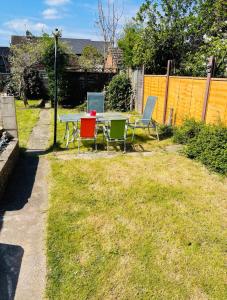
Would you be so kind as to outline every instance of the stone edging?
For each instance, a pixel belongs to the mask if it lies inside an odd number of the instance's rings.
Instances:
[[[15,140],[10,141],[9,146],[8,144],[6,148],[0,155],[0,201],[2,197],[6,187],[8,179],[11,174],[19,156],[19,146],[18,139],[13,139]]]

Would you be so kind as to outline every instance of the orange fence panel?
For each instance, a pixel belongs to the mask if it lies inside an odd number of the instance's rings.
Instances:
[[[171,108],[173,111],[173,125],[180,125],[186,118],[194,118],[199,121],[201,120],[203,107],[204,97],[206,85],[206,78],[175,76],[170,76],[169,81],[167,112],[166,120],[168,121]],[[227,79],[218,79],[212,78],[208,103],[206,122],[209,123],[216,123],[221,122],[227,126]],[[158,96],[158,100],[155,109],[153,117],[157,122],[161,123],[163,116],[166,81],[166,76],[148,75],[144,75],[144,88],[143,107],[145,106],[147,97],[150,96]]]

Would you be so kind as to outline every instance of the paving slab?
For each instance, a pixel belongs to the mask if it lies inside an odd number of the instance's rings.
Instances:
[[[48,205],[48,196],[47,177],[49,170],[48,161],[43,154],[48,145],[49,138],[50,110],[41,110],[39,120],[32,132],[28,143],[29,149],[20,159],[11,178],[3,200],[0,204],[0,300],[41,300],[44,296],[46,277],[45,238],[46,213]]]

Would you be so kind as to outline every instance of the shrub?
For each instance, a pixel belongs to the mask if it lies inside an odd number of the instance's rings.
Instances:
[[[161,138],[165,138],[172,137],[173,135],[173,127],[169,125],[159,125],[158,127],[158,131]]]
[[[175,129],[174,134],[174,141],[183,144],[185,144],[184,153],[187,157],[201,161],[205,165],[210,169],[214,171],[218,172],[222,174],[227,174],[227,128],[222,125],[205,125],[204,123],[198,122],[194,120],[186,120],[181,127]]]
[[[126,75],[126,74],[122,73],[122,74],[115,75],[109,84],[107,88],[106,94],[107,106],[108,109],[120,111],[126,111],[130,109],[130,103],[132,95],[132,88],[130,80]]]
[[[185,120],[182,126],[178,127],[175,128],[174,133],[174,139],[173,137],[174,142],[182,144],[186,144],[192,139],[197,136],[201,129],[202,129],[204,125],[205,124],[201,122],[197,122],[193,119],[187,119],[189,120]]]
[[[46,99],[47,97],[47,92],[46,90],[43,82],[39,75],[39,73],[37,70],[33,69],[26,69],[24,73],[24,84],[25,82],[24,90],[27,98],[30,99]]]
[[[223,174],[227,174],[227,128],[222,126],[216,126],[204,126],[195,138],[190,141],[186,146],[184,150],[185,154],[190,158],[199,160],[210,169]]]

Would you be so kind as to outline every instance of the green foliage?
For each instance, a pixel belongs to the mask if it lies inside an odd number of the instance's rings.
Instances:
[[[123,50],[123,62],[126,67],[135,67],[136,65],[135,61],[134,60],[134,46],[137,45],[140,35],[141,28],[136,24],[132,22],[131,22],[124,27],[124,33],[118,42],[118,46]]]
[[[175,128],[174,133],[174,139],[173,137],[174,142],[182,144],[186,144],[190,142],[191,139],[195,138],[203,127],[204,125],[205,124],[201,122],[197,122],[193,119],[187,119],[189,120],[185,120],[182,126],[178,127]]]
[[[222,174],[227,174],[227,128],[223,126],[216,126],[204,126],[203,127],[195,138],[190,140],[184,151],[189,158],[196,159],[200,161],[210,169],[214,171],[218,172]]]
[[[54,39],[49,37],[45,35],[41,41],[40,42],[43,46],[43,51],[42,55],[41,62],[44,66],[48,76],[49,95],[52,101],[54,97],[55,79],[54,67],[55,53],[55,44]],[[65,79],[65,74],[66,68],[68,65],[71,52],[70,48],[64,43],[63,44],[60,40],[58,44],[57,55],[57,62],[58,84],[58,94],[60,98],[62,98],[66,92],[65,89],[66,84]]]
[[[83,68],[87,69],[91,69],[101,65],[103,64],[103,58],[102,54],[93,46],[89,45],[83,48],[82,54],[79,59],[79,65]]]
[[[17,45],[11,46],[10,51],[11,54],[9,58],[10,63],[11,67],[11,78],[10,83],[11,89],[15,94],[24,99],[25,106],[27,103],[26,90],[27,88],[25,78],[28,71],[36,64],[40,61],[42,51],[41,50],[39,41],[37,39],[33,39]]]
[[[106,97],[108,109],[112,110],[123,111],[128,111],[130,108],[130,103],[132,95],[132,88],[130,80],[126,75],[125,73],[120,73],[122,74],[115,75],[109,84],[107,88],[106,95]]]
[[[10,60],[12,77],[11,80],[11,90],[14,90],[14,93],[23,97],[26,103],[28,97],[34,98],[36,93],[38,98],[44,97],[53,99],[54,93],[54,63],[55,43],[53,38],[46,34],[45,34],[40,38],[33,37],[27,40],[24,43],[17,45],[11,47],[11,53]],[[58,61],[57,68],[58,66],[59,96],[63,98],[65,91],[65,83],[64,79],[66,66],[69,64],[69,58],[75,59],[69,46],[59,41],[58,52],[57,51]],[[37,72],[37,67],[41,64],[45,69],[48,76],[49,92],[45,91],[43,84],[42,84]]]
[[[43,82],[44,81],[40,78],[39,73],[36,69],[26,69],[24,74],[24,78],[25,84],[24,91],[28,99],[46,99],[47,97],[47,92],[44,86]]]
[[[2,77],[0,73],[0,92],[4,92],[7,91],[7,87],[9,83],[10,79],[10,76],[6,75],[8,76],[2,75]]]
[[[158,126],[158,131],[161,139],[166,138],[172,137],[173,135],[173,127],[169,125],[164,125],[162,124]]]
[[[169,0],[154,1],[146,0],[142,5],[133,22],[127,25],[124,29],[124,33],[119,42],[119,47],[123,50],[123,54],[125,65],[133,67],[144,64],[148,72],[155,74],[165,74],[166,70],[167,60],[171,59],[175,61],[175,71],[177,74],[205,76],[206,72],[207,58],[213,54],[216,58],[216,76],[226,76],[226,63],[227,47],[225,33],[227,29],[226,18],[227,20],[227,4],[226,0],[204,0],[200,1],[194,0]]]
[[[184,152],[189,158],[196,159],[200,161],[210,169],[214,171],[218,172],[222,174],[227,174],[227,128],[221,125],[206,125],[200,122],[197,122],[193,120],[186,120],[182,126],[175,130],[174,135],[174,141],[185,145]]]
[[[206,76],[207,58],[213,56],[215,57],[215,77],[227,77],[227,71],[225,58],[227,57],[227,39],[221,39],[218,37],[205,37],[204,44],[200,47],[196,53],[190,52],[186,55],[185,60],[182,64],[182,74],[186,75],[201,76]]]

